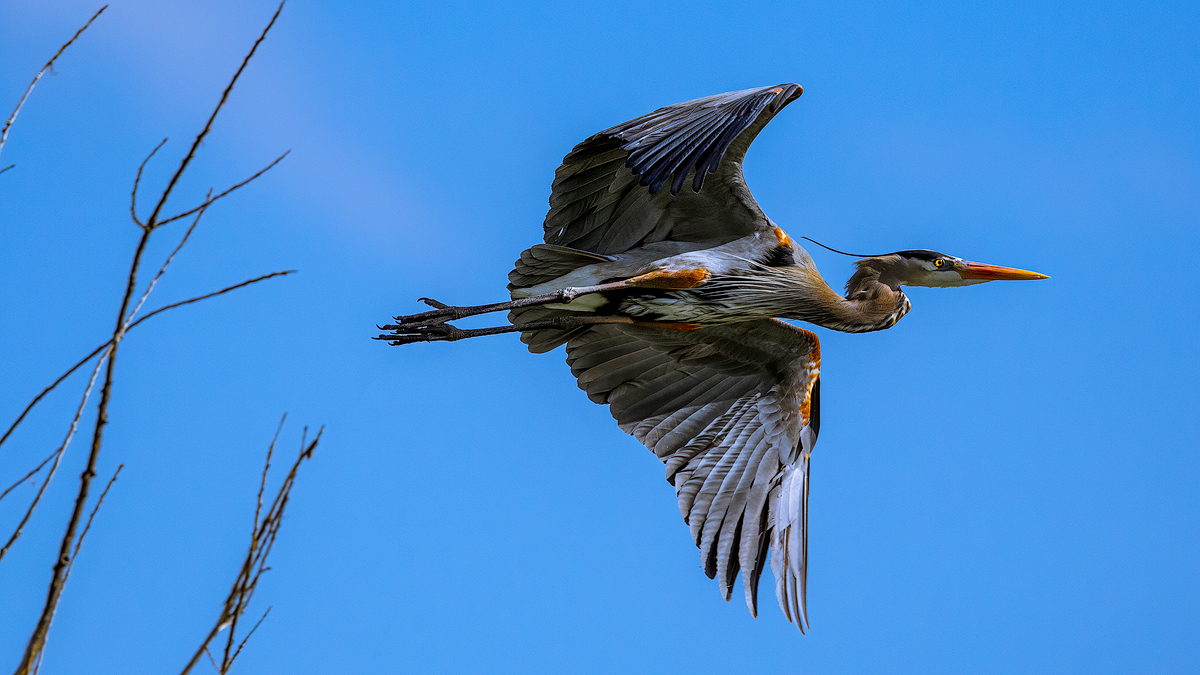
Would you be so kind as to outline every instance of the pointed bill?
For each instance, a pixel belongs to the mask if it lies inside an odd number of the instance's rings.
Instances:
[[[1048,279],[1048,275],[1041,274],[1036,272],[981,263],[962,261],[955,266],[962,279],[975,279],[988,281],[995,280],[1031,280]]]

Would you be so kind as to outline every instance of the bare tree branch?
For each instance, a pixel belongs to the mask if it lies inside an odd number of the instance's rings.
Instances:
[[[106,485],[98,499],[90,515],[84,528],[77,541],[69,563],[64,576],[68,577],[75,561],[79,554],[80,549],[88,531],[89,531],[95,516],[103,502],[105,497],[123,468],[124,464],[120,464]]]
[[[27,523],[58,469],[60,465],[66,449],[77,430],[78,424],[94,386],[100,370],[109,354],[107,350],[97,363],[86,387],[65,439],[58,449],[54,452],[54,462],[22,519],[5,545],[0,550],[0,561],[6,553],[20,536],[24,527]]]
[[[20,99],[16,107],[0,131],[0,152],[6,142],[11,128],[28,97],[36,85],[47,71],[53,72],[53,66],[58,57],[75,41],[109,5],[105,5],[98,10],[67,42],[63,44],[52,58],[38,71]],[[10,165],[0,170],[1,174],[16,165]]]
[[[175,186],[188,167],[197,149],[209,132],[216,117],[224,105],[234,85],[275,22],[284,6],[282,1],[268,24],[254,44],[224,91],[211,116],[162,193],[150,216],[146,221],[134,253],[125,289],[107,351],[107,364],[99,400],[91,447],[85,468],[80,477],[80,487],[59,550],[59,554],[54,566],[45,605],[30,638],[16,674],[28,675],[41,659],[49,629],[65,584],[71,561],[71,552],[96,470],[105,427],[108,421],[108,408],[111,400],[116,358],[120,343],[131,326],[129,308],[136,288],[140,266],[149,238],[158,225],[158,219]],[[51,475],[61,461],[64,452],[60,452],[51,471]],[[104,356],[97,363],[97,372],[106,360]]]
[[[46,464],[56,456],[57,450],[52,453],[36,467],[1,493],[0,494],[0,501],[10,492],[40,471]]]
[[[324,426],[310,443],[302,442],[299,455],[289,471],[265,514],[261,513],[262,497],[265,490],[266,477],[279,431],[275,435],[268,449],[265,465],[256,502],[255,523],[247,551],[232,587],[213,626],[180,674],[187,675],[206,652],[212,658],[209,646],[222,629],[228,628],[229,633],[220,665],[213,661],[219,673],[226,674],[249,637],[257,627],[257,623],[237,647],[233,649],[239,617],[244,613],[256,589],[262,574],[269,570],[267,561],[276,539],[297,473],[302,462],[311,457],[320,440]]]
[[[174,308],[197,302],[224,294],[237,289],[279,276],[285,276],[297,270],[286,270],[271,273],[241,282],[210,293],[166,305],[155,310],[130,323],[125,330],[126,334],[140,324],[156,315]],[[0,446],[7,440],[28,414],[42,399],[73,373],[111,345],[111,340],[99,346],[69,369],[34,398],[27,406],[0,439]]]
[[[135,177],[135,181],[131,193],[131,203],[130,210],[132,218],[139,227],[145,228],[145,224],[138,219],[136,211],[136,204],[137,194],[141,178],[145,167],[148,162],[167,141],[165,137],[143,160],[138,169]]]
[[[178,181],[186,170],[195,155],[196,151],[210,131],[214,121],[226,102],[230,93],[243,71],[270,30],[281,12],[286,0],[283,0],[267,25],[246,56],[224,91],[218,103],[206,124],[193,143],[189,151],[168,183],[150,216],[146,221],[145,228],[151,230],[158,226],[158,218]]]
[[[233,654],[229,659],[227,666],[221,673],[227,672],[242,650],[246,643],[253,634],[265,619],[271,610],[272,606],[269,606],[262,616],[241,641]],[[231,630],[231,636],[233,634]]]
[[[143,316],[129,325],[127,332],[141,323],[161,313],[175,308],[221,295],[246,286],[279,276],[284,276],[296,272],[296,270],[283,270],[274,272],[241,282],[210,293],[163,306]]]
[[[106,349],[111,343],[107,342],[98,347],[72,367],[46,388],[32,400],[0,439],[0,446],[6,441],[36,404],[72,374],[98,354]]]
[[[271,463],[274,448],[287,416],[286,411],[281,417],[281,419],[268,449],[263,471],[260,480],[260,485],[256,499],[256,507],[254,516],[252,532],[257,532],[262,504],[262,497],[264,493],[268,473]]]
[[[125,327],[126,333],[134,317],[144,304],[169,265],[177,254],[187,242],[207,209],[207,203],[196,211],[196,217],[186,231],[178,244],[166,258],[155,275],[148,284],[137,304],[125,319]],[[212,190],[210,189],[207,196],[211,196]]]
[[[191,209],[159,221],[156,226],[161,226],[179,219],[183,218],[207,207],[238,189],[248,184],[258,178],[277,164],[290,154],[290,149],[282,154],[265,167],[246,179],[232,186],[219,194],[215,197],[211,197],[211,191],[209,197],[199,205]]]

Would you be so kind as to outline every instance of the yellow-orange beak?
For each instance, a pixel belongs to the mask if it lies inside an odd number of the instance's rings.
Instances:
[[[963,261],[956,264],[956,269],[963,279],[973,279],[989,281],[994,280],[1031,280],[1048,279],[1048,275],[1030,271],[981,263]]]

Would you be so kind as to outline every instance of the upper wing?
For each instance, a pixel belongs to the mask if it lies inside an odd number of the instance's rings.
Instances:
[[[797,83],[726,93],[670,106],[605,130],[577,145],[564,159],[554,177],[549,211],[544,222],[545,242],[603,254],[615,254],[656,241],[669,240],[723,243],[768,227],[768,221],[746,187],[741,167],[745,152],[759,131],[786,105],[800,96],[803,90]],[[690,175],[690,190],[682,188]]]
[[[819,343],[815,334],[776,320],[762,320],[683,331],[615,324],[598,325],[567,342],[568,362],[580,385],[594,402],[608,404],[620,427],[645,444],[666,464],[667,479],[676,487],[680,510],[700,551],[702,565],[710,578],[717,577],[722,595],[729,601],[735,577],[742,570],[747,606],[756,617],[757,587],[769,547],[779,603],[788,617],[804,631],[809,457],[819,430]]]

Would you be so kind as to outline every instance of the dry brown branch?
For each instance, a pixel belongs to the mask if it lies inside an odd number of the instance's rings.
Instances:
[[[284,276],[296,272],[296,270],[285,270],[270,273],[241,282],[210,293],[166,305],[151,312],[130,324],[127,332],[141,323],[165,311],[221,295],[237,289],[279,276]]]
[[[105,5],[98,10],[67,42],[63,44],[53,57],[38,71],[20,99],[16,107],[0,131],[0,152],[6,143],[11,127],[33,89],[47,71],[53,72],[53,66],[58,57],[75,41],[109,5]],[[16,165],[10,165],[0,170],[1,174]]]
[[[28,522],[57,471],[60,465],[66,449],[76,432],[80,420],[96,381],[99,372],[110,352],[106,350],[97,363],[90,377],[64,441],[54,453],[54,462],[22,519],[17,526],[10,538],[0,550],[0,561],[6,553],[20,536],[24,527]]]
[[[225,104],[232,89],[259,46],[265,38],[279,16],[286,1],[283,0],[258,38],[231,79],[209,119],[193,143],[189,151],[168,183],[150,216],[145,222],[144,229],[152,230],[159,225],[158,218],[174,188],[194,157],[197,150],[210,131],[214,121]]]
[[[2,493],[0,493],[0,501],[13,490],[36,474],[51,460],[56,456],[57,450],[52,453],[37,466],[20,479],[13,484]]]
[[[281,12],[284,3],[282,2],[230,81],[209,119],[163,191],[154,209],[144,225],[130,265],[126,286],[106,353],[97,363],[96,373],[107,360],[90,450],[85,468],[80,477],[80,485],[52,573],[45,605],[32,633],[21,661],[16,671],[18,675],[27,675],[36,668],[41,659],[49,629],[66,581],[71,561],[72,546],[76,544],[76,532],[89,496],[91,483],[95,476],[112,394],[116,357],[121,342],[131,325],[130,304],[137,286],[139,269],[150,237],[159,224],[158,219],[175,186],[193,159],[197,149],[209,132],[216,117],[226,102],[234,85]],[[57,468],[65,452],[60,451],[50,474]],[[73,422],[69,440],[77,423]]]
[[[125,331],[127,333],[143,322],[161,313],[175,308],[221,295],[246,286],[278,276],[285,276],[297,270],[285,270],[270,273],[229,286],[213,292],[174,303],[161,307],[145,315],[129,324]],[[90,353],[79,361],[48,386],[32,400],[0,439],[0,446],[4,443],[20,424],[32,409],[48,394],[73,373],[111,345],[111,340],[96,348]]]
[[[197,210],[195,219],[185,232],[180,241],[163,262],[155,276],[151,279],[136,305],[125,319],[125,331],[127,332],[133,318],[140,310],[174,258],[187,242],[206,211],[208,204],[206,203],[203,207]],[[209,198],[212,193],[211,188],[208,193]]]
[[[267,562],[283,520],[284,512],[301,463],[311,457],[321,438],[323,426],[311,442],[306,442],[306,426],[299,455],[286,476],[265,514],[260,511],[268,472],[279,429],[269,446],[256,502],[254,525],[248,548],[232,587],[223,604],[221,612],[212,628],[182,671],[182,675],[187,675],[206,652],[212,658],[209,646],[221,630],[228,628],[229,632],[223,653],[222,661],[218,664],[213,658],[214,666],[222,675],[227,672],[250,636],[266,616],[266,612],[235,648],[238,622],[253,596],[262,574],[270,569]]]
[[[243,638],[240,642],[237,648],[233,654],[229,659],[228,666],[231,666],[238,656],[249,639],[265,619],[271,610],[272,606],[269,606],[263,615]],[[226,668],[223,672],[227,672],[229,668]],[[231,630],[231,638],[233,634]]]
[[[211,190],[209,197],[199,205],[186,211],[164,219],[158,222],[156,226],[161,226],[174,221],[188,216],[207,207],[238,189],[248,184],[258,178],[277,164],[290,154],[290,150],[286,151],[265,167],[246,179],[232,186],[214,197],[211,197]]]
[[[273,451],[287,416],[286,411],[282,416],[268,449],[262,474],[260,478],[260,484],[256,498],[256,506],[254,516],[254,530],[257,530],[261,513],[262,499],[265,489],[266,482],[273,455]]]
[[[140,227],[145,228],[145,224],[138,219],[136,211],[136,202],[137,194],[141,178],[145,167],[148,162],[167,141],[165,137],[142,161],[136,173],[135,180],[131,193],[131,203],[130,210],[133,221]]]
[[[105,497],[123,468],[124,464],[120,464],[108,482],[100,495],[89,516],[86,524],[76,543],[65,573],[65,577],[69,577],[73,565],[79,554],[84,539],[89,531],[95,516],[103,502]]]
[[[286,270],[274,272],[241,282],[210,293],[166,305],[151,312],[132,322],[126,329],[127,333],[143,322],[165,311],[221,295],[237,289],[275,277],[289,275],[297,270]],[[0,439],[0,446],[4,443],[20,424],[32,409],[48,394],[73,373],[111,345],[111,340],[99,346],[79,361],[48,386],[32,400]]]
[[[80,477],[80,486],[52,574],[45,605],[29,641],[20,665],[16,671],[18,675],[26,675],[40,658],[57,605],[66,582],[66,570],[70,562],[70,555],[79,523],[89,495],[91,482],[95,475],[111,398],[117,351],[125,333],[126,325],[124,320],[136,286],[138,270],[152,229],[146,228],[139,239],[130,270],[126,288],[117,317],[116,325],[107,354],[107,365],[98,405],[98,412],[86,466]],[[97,364],[97,369],[106,361],[102,357]]]

